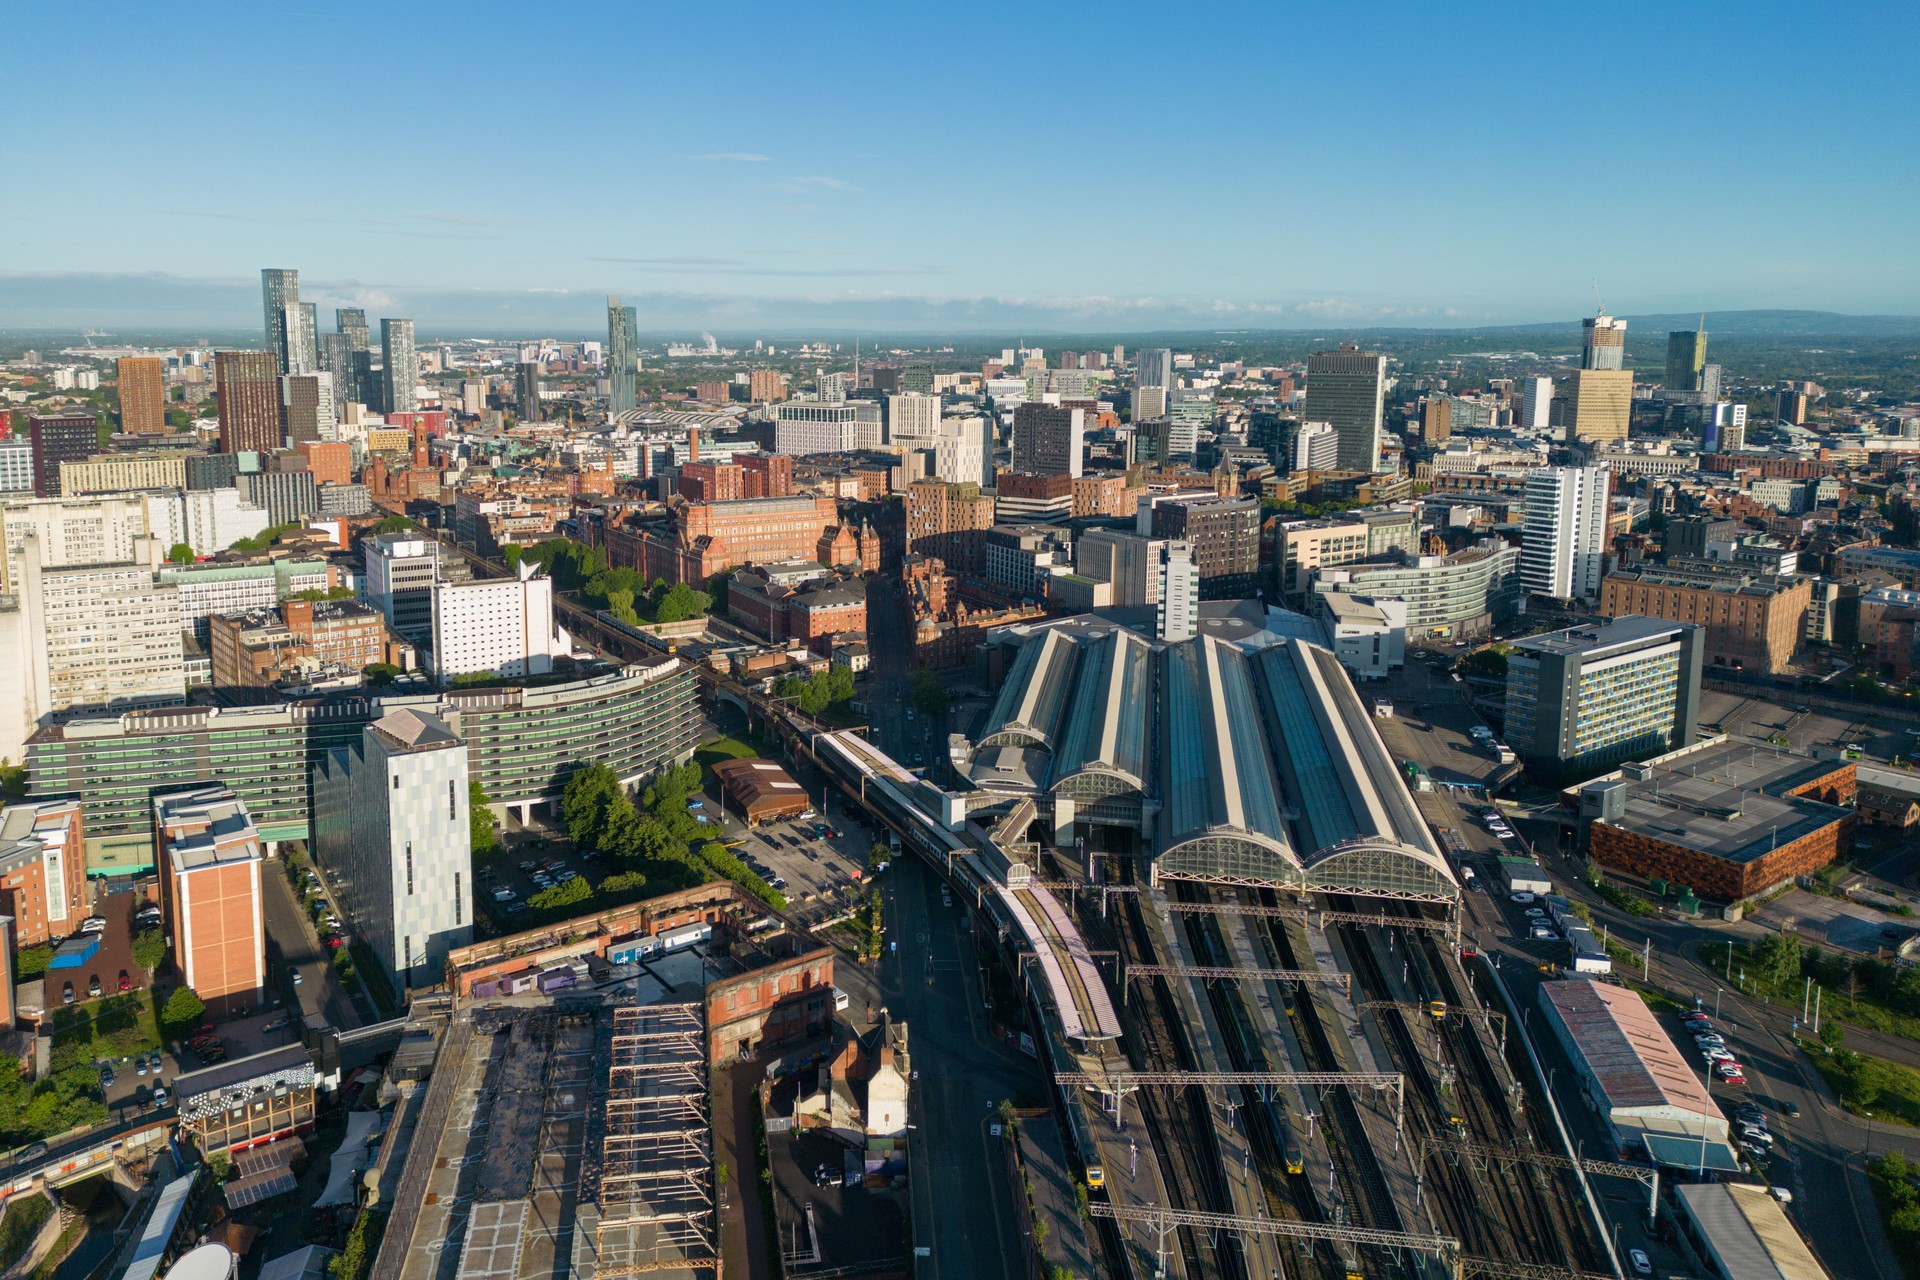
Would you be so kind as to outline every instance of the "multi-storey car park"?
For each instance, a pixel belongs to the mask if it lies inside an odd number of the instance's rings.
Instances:
[[[393,710],[426,710],[450,724],[469,746],[469,773],[495,804],[516,809],[523,820],[535,805],[556,803],[571,775],[590,761],[605,763],[624,779],[636,780],[686,755],[695,744],[697,714],[693,673],[682,661],[666,656],[572,679],[388,696],[351,695],[260,707],[188,707],[79,720],[37,731],[28,743],[29,792],[34,798],[78,797],[85,815],[89,874],[129,876],[153,870],[152,795],[217,779],[243,800],[267,843],[311,838],[311,766],[331,749],[356,742],[364,725]]]

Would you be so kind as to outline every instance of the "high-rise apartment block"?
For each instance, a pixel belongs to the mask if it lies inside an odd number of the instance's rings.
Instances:
[[[85,460],[102,446],[98,420],[92,412],[68,412],[55,414],[29,414],[27,421],[34,470],[33,493],[39,497],[61,497],[60,467],[63,462]]]
[[[120,413],[120,429],[124,432],[138,434],[157,434],[166,431],[163,361],[156,357],[124,357],[117,360],[117,390]]]
[[[325,372],[286,375],[282,380],[282,401],[288,441],[296,446],[304,442],[331,441],[338,437],[338,424],[333,375]]]
[[[1157,539],[1132,531],[1109,529],[1093,529],[1083,534],[1075,545],[1075,573],[1082,577],[1111,586],[1110,604],[1114,607],[1133,607],[1158,604],[1166,539]],[[1193,567],[1194,589],[1197,594],[1197,567]]]
[[[345,341],[347,373],[344,383],[336,383],[336,391],[341,403],[373,404],[378,400],[372,372],[370,339],[371,334],[364,308],[341,308],[336,310],[336,330]]]
[[[637,404],[637,312],[635,308],[622,306],[619,296],[609,296],[607,300],[608,328],[607,365],[610,416],[633,410]]]
[[[995,502],[992,495],[983,493],[977,484],[921,481],[909,485],[906,500],[907,550],[912,554],[939,558],[954,573],[980,572],[984,563],[984,534],[995,522]]]
[[[300,311],[298,271],[293,269],[261,269],[265,345],[267,352],[274,359],[276,376],[293,371],[296,363],[289,360],[289,316],[298,326]]]
[[[1526,486],[1520,585],[1527,594],[1592,603],[1599,597],[1604,568],[1610,500],[1610,471],[1603,466],[1538,468],[1529,475]]]
[[[540,398],[542,365],[535,361],[521,361],[516,364],[515,393],[515,406],[517,415],[522,422],[538,422],[542,420],[541,402]]]
[[[28,536],[22,549],[19,596],[27,653],[26,687],[29,715],[41,723],[76,714],[178,704],[184,700],[185,676],[178,597],[175,588],[154,581],[155,551],[145,536],[135,540],[133,561],[59,568],[43,567],[38,539]]]
[[[388,413],[413,412],[418,408],[416,391],[418,366],[415,344],[414,322],[410,319],[383,318],[381,322],[385,396],[384,410]]]
[[[756,403],[771,403],[784,400],[787,395],[787,377],[780,370],[760,369],[752,371],[749,382],[750,399]]]
[[[1514,642],[1509,659],[1505,706],[1505,739],[1537,781],[1552,785],[1589,778],[1629,761],[1657,756],[1694,742],[1701,671],[1700,632],[1695,626],[1641,617],[1624,617]]]
[[[1583,320],[1583,337],[1582,370],[1620,371],[1624,369],[1624,347],[1627,322],[1602,313]]]
[[[1013,427],[1012,470],[1029,475],[1061,475],[1077,477],[1083,474],[1085,421],[1083,409],[1041,404],[1024,404],[1015,409]]]
[[[195,991],[214,1018],[228,1018],[265,1007],[267,998],[262,889],[263,845],[245,804],[223,786],[212,785],[161,795],[152,802],[164,923],[171,943],[170,956],[185,986]]]
[[[1666,361],[1665,386],[1668,392],[1703,390],[1708,334],[1703,329],[1694,331],[1673,331],[1669,333]]]
[[[940,433],[933,442],[934,454],[934,476],[952,483],[987,483],[991,480],[990,466],[992,455],[991,431],[988,419],[978,416],[943,418]]]
[[[1140,388],[1158,388],[1169,389],[1174,385],[1173,366],[1173,354],[1169,348],[1141,349],[1136,358],[1136,386]]]
[[[1191,549],[1191,559],[1197,571],[1201,598],[1210,600],[1237,599],[1254,595],[1258,589],[1261,509],[1258,499],[1225,498],[1209,493],[1203,496],[1185,497],[1156,503],[1152,508],[1152,536],[1185,542]]]
[[[1339,442],[1337,457],[1339,469],[1375,473],[1380,465],[1386,357],[1376,352],[1362,352],[1355,344],[1347,343],[1334,350],[1309,355],[1304,416],[1308,420],[1332,424]]]
[[[392,710],[365,727],[358,742],[331,750],[314,769],[315,857],[328,870],[354,933],[365,940],[397,988],[434,985],[443,978],[447,952],[471,940],[470,894],[472,887],[467,744],[442,718],[426,710]]]
[[[553,583],[529,562],[522,564],[516,578],[437,583],[434,589],[432,654],[434,672],[443,681],[474,672],[516,677],[548,675],[554,670],[554,659],[571,653],[570,637],[554,625]]]
[[[215,381],[218,404],[219,444],[221,453],[271,452],[282,446],[282,397],[277,359],[272,352],[236,351],[215,351]]]
[[[378,534],[364,542],[364,561],[367,580],[365,594],[368,603],[380,611],[392,631],[417,645],[430,645],[434,628],[434,588],[438,580],[438,542],[413,533]]]
[[[25,544],[29,537],[36,540],[42,569],[133,561],[137,539],[149,532],[149,503],[145,495],[101,495],[77,498],[19,498],[0,505],[0,533],[5,545],[5,574],[0,589],[17,594],[20,589]]]

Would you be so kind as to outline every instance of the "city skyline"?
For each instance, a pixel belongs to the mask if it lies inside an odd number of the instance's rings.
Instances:
[[[1069,329],[1529,323],[1579,315],[1600,295],[1614,312],[1771,307],[1920,314],[1920,259],[1897,252],[1918,178],[1880,160],[1913,140],[1915,88],[1858,76],[1856,51],[1913,52],[1916,32],[1894,8],[1803,31],[1782,6],[1713,6],[1610,20],[1516,9],[1468,23],[1403,4],[1367,16],[1222,10],[1184,40],[1154,40],[1150,12],[1122,7],[1023,14],[1018,40],[999,38],[991,21],[957,35],[938,13],[801,15],[760,7],[727,15],[592,11],[500,41],[484,7],[456,29],[429,12],[380,15],[384,38],[355,50],[362,82],[406,89],[326,98],[332,133],[381,135],[399,118],[448,139],[388,153],[339,190],[292,180],[282,120],[243,107],[336,73],[335,50],[304,13],[221,12],[221,75],[181,78],[208,23],[126,7],[88,48],[103,89],[78,102],[32,62],[12,82],[14,137],[0,152],[64,198],[9,207],[11,255],[0,258],[0,324],[141,324],[251,277],[256,263],[297,262],[312,301],[417,315],[423,324],[554,323],[556,294],[585,316],[610,292],[642,305],[641,325],[805,323],[967,329],[1027,324]],[[175,142],[92,164],[89,143],[155,103]],[[181,150],[219,130],[224,181],[182,187]],[[1796,71],[1759,94],[1727,95],[1721,86],[1792,45]],[[503,194],[479,166],[427,156],[512,155],[532,191]],[[58,40],[55,16],[18,15],[22,47]],[[1795,175],[1797,154],[1846,179],[1845,193]],[[142,313],[128,281],[178,282]],[[861,68],[861,92],[850,93],[828,72],[837,63]],[[1716,198],[1718,183],[1765,187],[1766,198]],[[633,76],[630,34],[656,54]],[[478,83],[491,87],[483,111],[462,105]],[[727,64],[685,55],[724,47]]]

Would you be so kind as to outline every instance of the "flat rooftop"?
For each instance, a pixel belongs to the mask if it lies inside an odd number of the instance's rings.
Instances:
[[[1777,848],[1845,819],[1845,809],[1787,793],[1851,766],[1843,762],[1817,760],[1762,745],[1725,740],[1669,756],[1647,767],[1650,776],[1638,779],[1623,771],[1609,777],[1625,782],[1629,794],[1624,815],[1609,825],[1736,863],[1749,863]]]
[[[1605,657],[1614,651],[1638,646],[1679,632],[1686,624],[1638,616],[1627,616],[1596,623],[1589,623],[1564,630],[1513,642],[1513,649],[1523,653],[1568,655],[1582,654],[1589,658]]]

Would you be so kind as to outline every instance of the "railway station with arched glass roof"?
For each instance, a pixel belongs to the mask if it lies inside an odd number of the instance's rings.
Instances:
[[[1209,635],[1172,643],[1149,640],[1122,625],[1083,619],[1029,630],[969,759],[969,776],[980,790],[1029,796],[1054,845],[1071,849],[1081,840],[1134,849],[1145,878],[1273,888],[1290,891],[1452,903],[1460,896],[1456,881],[1342,665],[1330,650],[1265,631],[1230,639]]]

